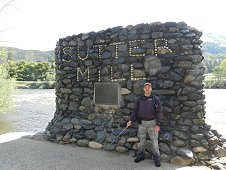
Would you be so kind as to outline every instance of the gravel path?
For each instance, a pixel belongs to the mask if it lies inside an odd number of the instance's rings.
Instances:
[[[91,170],[127,170],[125,169],[133,170],[137,169],[142,170],[152,169],[153,170],[157,169],[168,170],[188,170],[192,169],[209,170],[209,168],[205,167],[183,167],[163,162],[161,168],[156,168],[154,165],[152,160],[147,159],[142,162],[137,164],[133,162],[134,158],[127,155],[119,154],[115,152],[108,152],[101,150],[95,150],[88,148],[76,147],[78,146],[73,147],[68,145],[64,145],[52,143],[45,141],[36,140],[27,138],[21,138],[7,142],[7,141],[0,143],[0,170]]]

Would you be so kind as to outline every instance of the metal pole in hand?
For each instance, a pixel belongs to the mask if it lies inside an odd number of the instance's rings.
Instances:
[[[111,145],[115,142],[118,137],[126,130],[128,126],[126,126],[116,137],[116,139],[111,142]]]

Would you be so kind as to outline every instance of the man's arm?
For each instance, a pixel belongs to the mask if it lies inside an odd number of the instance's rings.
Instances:
[[[134,108],[130,117],[130,119],[133,123],[137,118],[138,112],[139,103],[139,100],[140,99],[136,100],[134,104]]]
[[[156,125],[160,126],[160,124],[162,116],[162,109],[160,101],[161,100],[157,97],[156,96],[157,101],[156,114]]]
[[[139,104],[139,100],[139,99],[135,101],[137,102],[135,102],[133,111],[130,117],[130,119],[127,123],[127,127],[131,126],[132,122],[133,122],[137,119],[138,111]]]

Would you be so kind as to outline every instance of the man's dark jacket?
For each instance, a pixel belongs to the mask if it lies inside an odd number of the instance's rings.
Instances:
[[[160,101],[158,97],[153,95],[146,97],[148,96],[141,95],[136,101],[134,105],[134,108],[132,113],[130,117],[130,120],[134,122],[134,121],[138,120],[142,120],[147,121],[156,119],[156,125],[160,125],[160,123],[162,115],[162,109]]]

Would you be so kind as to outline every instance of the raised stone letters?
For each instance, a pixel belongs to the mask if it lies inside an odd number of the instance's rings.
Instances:
[[[104,44],[89,46],[82,46],[72,47],[68,46],[63,48],[63,53],[68,57],[66,57],[68,62],[69,61],[73,58],[73,60],[78,60],[76,61],[81,62],[89,59],[89,51],[91,50],[97,52],[97,60],[101,61],[101,60],[110,58],[114,58],[118,59],[119,57],[119,51],[118,47],[122,44],[126,44],[126,42],[113,42],[115,43],[110,43],[109,46],[113,46],[113,52],[111,53],[106,49],[107,45],[108,44]],[[125,51],[125,47],[127,47],[128,57],[142,57],[146,56],[145,51],[142,47],[142,45],[146,43],[146,40],[136,40],[132,41],[128,41],[127,46],[123,46]],[[161,52],[159,51],[165,50],[164,53],[172,53],[172,51],[168,46],[168,42],[166,39],[162,38],[163,39],[156,39],[153,41],[154,45],[154,55],[156,56]],[[77,74],[77,79],[75,80],[79,81],[83,80],[90,81],[90,68],[86,66],[86,69],[82,71],[80,67],[76,68]],[[130,78],[133,82],[134,81],[145,79],[145,75],[143,75],[136,77],[134,75],[134,67],[132,63],[130,66]],[[126,78],[122,76],[121,78],[114,78],[113,75],[113,70],[111,65],[110,73],[109,77],[111,82],[115,82],[124,81],[126,80]],[[98,78],[96,81],[100,82],[102,81],[101,76],[102,78],[101,71],[99,66],[98,73]],[[81,48],[83,51],[83,53],[81,53]]]
[[[72,57],[76,57],[80,60],[82,61],[88,59],[89,56],[88,51],[91,49],[97,49],[98,51],[98,59],[101,60],[101,54],[105,51],[104,47],[106,47],[106,43],[105,45],[96,45],[84,47],[86,51],[86,55],[81,57],[80,50],[81,47],[77,46],[77,47],[74,52],[72,49],[72,47],[68,46],[63,48],[63,53]],[[141,49],[143,49],[139,46],[134,46],[131,44],[136,43],[142,44],[146,43],[146,40],[136,40],[132,41],[128,41],[128,56],[132,56],[139,57],[145,56],[145,54]],[[163,39],[156,39],[153,41],[155,54],[156,56],[160,53],[157,51],[162,48],[163,49],[165,49],[169,52],[167,53],[172,53],[172,51],[168,46],[168,42],[166,39],[162,38]],[[115,45],[115,56],[114,54],[113,58],[119,58],[118,53],[118,45],[126,43],[127,42],[115,42],[108,45]],[[135,51],[137,50],[135,49],[140,49],[140,50]]]

